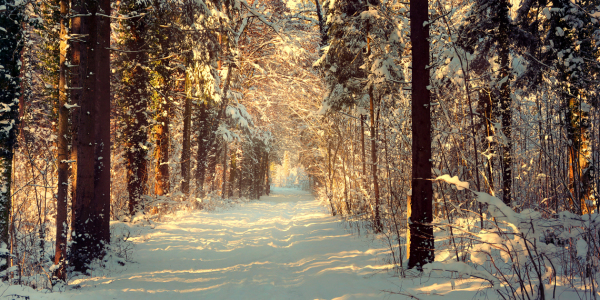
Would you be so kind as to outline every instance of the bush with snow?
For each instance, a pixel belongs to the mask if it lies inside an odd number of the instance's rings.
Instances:
[[[440,250],[435,262],[428,264],[423,267],[426,272],[439,271],[448,271],[461,275],[479,278],[486,280],[503,299],[537,299],[556,298],[560,292],[569,289],[575,290],[583,299],[596,299],[598,295],[598,284],[600,280],[600,217],[597,213],[582,215],[578,215],[564,211],[551,218],[543,218],[540,213],[531,209],[527,209],[517,212],[506,205],[499,199],[489,194],[470,190],[475,194],[478,202],[487,205],[488,214],[444,225],[454,228],[451,239],[461,238],[462,241],[468,241],[467,246],[461,249],[457,247]],[[468,188],[458,178],[445,175],[436,178],[455,185],[459,188]]]

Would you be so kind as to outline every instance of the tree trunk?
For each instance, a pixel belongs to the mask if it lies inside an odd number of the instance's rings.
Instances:
[[[0,242],[6,249],[10,245],[9,234],[11,203],[11,186],[14,149],[17,133],[16,129],[19,113],[19,96],[22,92],[20,86],[20,55],[24,46],[22,29],[23,13],[24,6],[12,0],[2,1],[6,6],[4,11],[0,14],[0,27],[4,29],[0,43],[0,65],[4,67],[0,69],[0,102],[4,108],[0,114],[0,236]],[[0,264],[0,272],[7,268],[8,258]]]
[[[575,98],[571,98],[568,105],[566,126],[567,136],[569,142],[568,149],[568,164],[569,186],[570,195],[569,200],[571,207],[580,214],[586,214],[591,213],[592,208],[588,207],[586,201],[590,196],[592,184],[592,172],[590,165],[591,155],[589,141],[589,113],[581,109],[581,100]]]
[[[111,166],[111,147],[110,124],[111,111],[110,56],[110,47],[111,19],[107,17],[99,17],[98,24],[99,44],[96,51],[98,56],[97,63],[97,85],[96,96],[97,98],[95,106],[96,112],[95,129],[96,133],[95,138],[95,156],[94,160],[95,182],[94,202],[96,205],[96,213],[101,220],[101,226],[95,229],[104,244],[110,244],[110,204],[111,178],[110,174]],[[100,13],[109,16],[111,15],[111,4],[110,0],[100,0],[99,5]]]
[[[268,154],[265,150],[262,156],[263,158],[263,162],[261,166],[261,179],[262,185],[261,183],[262,189],[262,193],[263,195],[267,195],[267,189],[268,185],[267,178],[268,158]]]
[[[424,26],[428,20],[428,1],[418,0],[410,0],[411,23],[412,61],[412,179],[412,195],[409,199],[408,219],[409,223],[408,267],[422,269],[423,265],[434,261],[434,244],[433,229],[431,225],[432,219],[432,190],[431,171],[432,167],[431,158],[431,127],[430,104],[430,92],[427,88],[429,84],[429,25]]]
[[[360,132],[362,156],[362,171],[363,181],[364,183],[364,179],[366,176],[366,154],[365,150],[364,133],[364,122],[365,116],[361,114],[360,117]]]
[[[181,169],[182,177],[181,190],[185,195],[189,195],[190,176],[191,156],[191,101],[190,95],[191,91],[189,73],[188,75],[186,71],[186,93],[184,109],[183,121],[183,140],[181,158]]]
[[[169,151],[170,139],[171,99],[170,94],[174,85],[174,72],[167,60],[160,60],[160,62],[156,67],[159,78],[158,99],[156,114],[155,139],[156,147],[155,154],[155,187],[154,191],[156,196],[164,196],[170,193],[170,168],[169,163],[170,155]],[[168,55],[172,54],[172,37],[170,32],[165,32],[164,36],[159,34],[158,41],[161,51],[160,55]],[[169,22],[168,17],[164,16],[170,12],[162,10],[158,14],[168,20],[162,20],[162,22]],[[161,7],[156,0],[155,2],[156,7]]]
[[[266,155],[266,171],[265,169],[266,175],[266,194],[267,196],[270,195],[271,190],[270,187],[270,177],[269,160],[269,154],[268,152],[264,155]]]
[[[223,144],[224,142],[223,149],[223,165],[222,184],[222,191],[221,196],[223,199],[226,198],[227,194],[226,192],[227,188],[227,147],[227,143],[224,139]]]
[[[96,132],[95,128],[96,118],[97,84],[99,51],[98,28],[99,18],[96,14],[99,10],[96,2],[88,0],[81,6],[87,6],[85,12],[91,15],[81,18],[81,34],[88,34],[85,44],[86,61],[80,64],[80,73],[82,77],[83,86],[78,131],[77,164],[75,203],[73,205],[73,244],[71,248],[71,257],[70,261],[74,267],[75,271],[85,272],[88,268],[88,264],[95,258],[99,257],[102,252],[102,241],[98,231],[102,226],[102,218],[98,215],[96,203],[94,203],[95,183],[95,152]]]
[[[496,145],[494,141],[486,138],[495,136],[493,121],[494,119],[493,112],[493,108],[494,102],[491,95],[490,91],[483,90],[479,92],[480,104],[481,102],[483,106],[484,117],[485,135],[486,137],[485,142],[487,143],[488,147],[486,151],[488,154],[487,162],[487,166],[486,170],[488,174],[488,191],[491,195],[495,195],[493,172],[493,158],[496,152]]]
[[[237,170],[236,161],[236,156],[235,151],[231,151],[230,173],[229,180],[229,185],[228,198],[229,198],[233,197],[234,191],[234,185],[236,177]]]
[[[327,43],[327,31],[326,22],[323,15],[321,8],[321,4],[320,4],[319,0],[315,0],[316,11],[318,19],[319,29],[319,30],[321,37],[321,41],[320,46],[325,46]]]
[[[375,203],[374,212],[374,230],[376,234],[382,231],[382,224],[380,219],[379,208],[380,195],[379,194],[379,185],[377,173],[377,152],[376,141],[375,118],[374,114],[373,91],[372,85],[369,92],[370,106],[370,116],[371,150],[372,169],[373,185],[374,199]]]
[[[198,127],[198,149],[196,155],[197,168],[195,176],[196,180],[196,193],[203,193],[203,186],[205,178],[206,170],[207,157],[209,148],[208,143],[210,124],[209,116],[210,114],[208,103],[200,103],[198,110],[197,117],[196,116]]]
[[[58,108],[57,147],[58,183],[56,208],[57,212],[56,221],[56,236],[54,264],[59,266],[53,275],[60,280],[65,281],[67,273],[66,271],[65,260],[67,252],[67,236],[68,228],[67,224],[68,194],[69,166],[69,144],[68,135],[69,109],[65,106],[68,102],[67,85],[67,70],[66,61],[69,56],[68,37],[68,12],[69,8],[67,0],[60,0],[60,44],[59,73],[59,91]]]
[[[170,186],[169,181],[169,134],[168,99],[164,98],[159,106],[159,116],[157,120],[157,125],[155,130],[156,148],[155,157],[156,161],[155,174],[155,194],[158,196],[168,195]]]
[[[512,122],[511,101],[509,79],[509,55],[510,53],[508,37],[509,31],[509,16],[508,18],[509,5],[508,0],[501,0],[499,11],[499,36],[498,40],[499,48],[499,57],[501,68],[499,73],[499,77],[502,83],[500,87],[500,99],[502,126],[502,131],[506,139],[503,144],[502,163],[502,180],[503,202],[510,206],[511,201],[512,179],[512,141],[511,136],[512,130],[511,126]]]
[[[264,157],[262,154],[262,152],[258,146],[255,148],[257,159],[257,163],[254,164],[254,181],[256,198],[257,200],[263,195],[264,187],[263,167],[264,161]]]
[[[132,218],[139,210],[144,211],[142,196],[147,193],[148,166],[146,157],[148,153],[147,147],[148,139],[148,118],[147,111],[150,97],[147,85],[149,81],[149,73],[141,64],[148,60],[148,53],[145,49],[147,41],[145,37],[147,25],[145,17],[137,17],[124,21],[130,27],[131,37],[126,43],[128,51],[127,58],[131,64],[128,82],[124,84],[123,102],[130,113],[125,116],[124,127],[127,179],[127,186],[129,201],[129,213]],[[137,11],[142,6],[136,5],[135,0],[125,4],[133,11]]]
[[[83,73],[86,71],[82,65],[86,65],[87,57],[85,46],[84,39],[80,36],[83,32],[83,18],[79,16],[71,18],[71,35],[78,38],[70,38],[71,46],[71,51],[70,86],[70,99],[71,105],[76,105],[70,110],[71,120],[71,151],[70,155],[71,179],[71,206],[73,210],[76,206],[77,198],[77,175],[78,165],[77,161],[79,144],[79,137],[78,132],[82,101],[83,89]],[[79,15],[87,14],[83,8],[82,0],[71,0],[71,11]],[[75,218],[71,217],[71,228],[74,228],[75,222]],[[71,214],[74,215],[74,210]]]
[[[219,144],[220,139],[216,136],[216,132],[221,121],[224,118],[226,109],[228,105],[228,97],[227,97],[230,86],[231,80],[231,74],[233,65],[229,64],[223,90],[222,102],[221,103],[216,117],[211,124],[208,134],[209,138],[208,139],[209,144],[206,161],[207,169],[208,181],[209,185],[213,183],[214,173],[216,168],[217,160],[217,152]]]
[[[332,171],[331,164],[331,142],[328,138],[327,143],[327,159],[328,163],[327,172],[328,179],[326,183],[325,184],[326,191],[326,195],[330,204],[332,212],[333,217],[334,216],[336,215],[332,200],[330,194],[331,188],[327,188],[332,179],[331,172]]]
[[[242,159],[240,164],[240,168],[238,176],[238,184],[239,194],[239,198],[243,197],[243,177],[244,173],[243,170],[243,166],[245,161],[246,160]]]

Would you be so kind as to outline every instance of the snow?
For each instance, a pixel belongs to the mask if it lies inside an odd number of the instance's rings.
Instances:
[[[424,272],[429,273],[433,271],[446,271],[453,272],[457,273],[461,275],[472,276],[487,280],[496,288],[500,287],[500,282],[493,276],[488,272],[484,270],[478,270],[467,264],[463,262],[449,262],[445,263],[439,262],[433,262],[423,266]]]
[[[439,176],[434,180],[441,180],[446,182],[450,184],[454,184],[456,186],[457,190],[469,189],[469,183],[467,182],[460,181],[458,178],[458,176],[451,177],[451,176],[447,174],[443,174],[445,175]]]
[[[551,14],[549,9],[547,8],[549,7],[545,7],[543,10],[543,13],[547,20],[550,20],[551,18]]]
[[[330,215],[324,206],[309,193],[294,189],[274,188],[270,197],[263,196],[260,201],[252,201],[237,207],[209,212],[205,211],[179,212],[156,224],[154,230],[147,226],[141,228],[134,239],[133,261],[121,268],[98,276],[72,280],[66,291],[61,293],[39,294],[27,288],[12,285],[6,293],[12,294],[31,294],[36,299],[283,299],[404,299],[404,296],[387,293],[382,290],[397,291],[399,279],[392,274],[385,271],[389,266],[384,263],[388,250],[384,245],[371,242],[368,238],[355,236],[344,229],[340,220]],[[124,227],[129,223],[119,223]]]
[[[28,296],[33,299],[301,299],[438,299],[443,296],[448,299],[501,299],[497,291],[505,287],[505,283],[481,266],[498,244],[511,244],[510,248],[520,247],[522,239],[516,237],[505,239],[493,232],[483,230],[473,237],[486,243],[478,243],[471,250],[471,262],[456,262],[454,253],[442,248],[436,250],[436,261],[425,265],[423,273],[413,270],[405,270],[405,278],[390,271],[389,250],[383,242],[373,238],[351,234],[338,217],[332,217],[324,204],[305,191],[284,188],[272,188],[272,194],[257,201],[238,202],[237,206],[226,205],[217,210],[182,211],[163,217],[162,221],[145,225],[116,221],[111,223],[112,247],[128,248],[129,261],[121,267],[122,259],[114,257],[106,262],[107,268],[94,268],[92,277],[72,278],[64,291],[51,293],[34,290],[28,287],[0,285],[6,295]],[[534,211],[514,212],[499,199],[484,193],[476,193],[479,201],[497,207],[496,218],[517,222],[536,217]],[[437,178],[467,189],[466,183],[446,174]],[[588,248],[581,238],[577,243],[577,254],[582,259],[586,258]],[[567,222],[578,216],[564,212],[558,219]],[[558,287],[563,296],[573,294],[564,287]],[[576,235],[581,234],[574,226],[569,233]],[[546,247],[543,242],[538,247]]]
[[[67,109],[76,108],[81,107],[76,104],[71,104],[73,105],[65,103],[64,106]]]
[[[587,256],[588,248],[588,244],[585,240],[581,239],[579,239],[576,245],[576,247],[577,257],[582,258],[586,258]]]

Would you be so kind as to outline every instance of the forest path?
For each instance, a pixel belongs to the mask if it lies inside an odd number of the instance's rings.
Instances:
[[[333,217],[308,192],[286,189],[275,189],[271,195],[230,209],[214,212],[199,211],[177,216],[170,220],[157,224],[155,229],[149,230],[136,239],[133,260],[124,270],[112,272],[106,275],[72,281],[71,286],[77,284],[81,287],[61,294],[73,299],[306,299],[404,299],[398,295],[392,295],[381,290],[398,290],[398,279],[388,274],[382,262],[388,250],[383,247],[375,249],[366,238],[352,235],[344,229],[339,219]]]

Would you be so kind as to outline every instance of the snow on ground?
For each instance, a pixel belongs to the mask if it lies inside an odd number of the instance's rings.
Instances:
[[[154,228],[140,227],[130,263],[123,266],[96,272],[95,276],[72,280],[64,293],[41,294],[19,286],[0,287],[0,300],[9,295],[30,295],[32,299],[279,299],[406,299],[409,293],[425,300],[430,296],[436,299],[452,290],[450,280],[427,278],[400,279],[385,270],[389,267],[383,263],[389,250],[365,238],[352,235],[345,230],[340,220],[331,216],[324,207],[307,192],[288,189],[274,189],[271,195],[230,209],[212,212],[198,211],[175,214]],[[452,295],[471,298],[482,285],[464,281],[457,283]],[[386,291],[402,291],[404,295],[387,293]]]

